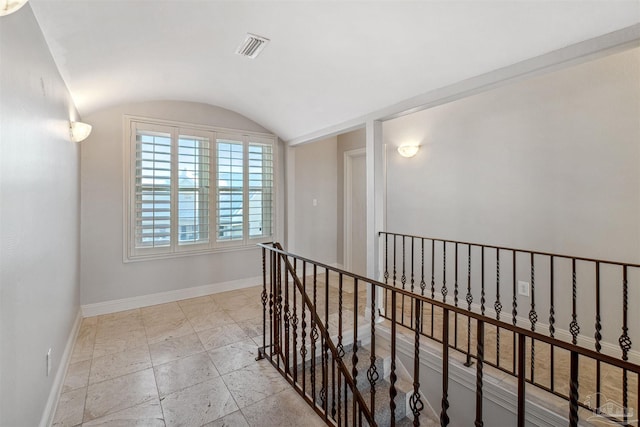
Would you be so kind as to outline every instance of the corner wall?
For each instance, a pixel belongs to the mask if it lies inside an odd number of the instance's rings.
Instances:
[[[68,130],[69,118],[75,118],[75,108],[28,3],[14,14],[0,18],[0,426],[36,426],[47,422],[65,366],[62,359],[79,312],[79,144],[70,141]],[[46,352],[52,348],[52,372],[47,377]]]

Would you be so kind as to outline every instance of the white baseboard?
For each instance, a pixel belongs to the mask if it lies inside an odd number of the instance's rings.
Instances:
[[[194,298],[211,294],[257,286],[262,284],[262,276],[254,277],[188,288],[139,296],[90,304],[86,304],[81,306],[83,317],[89,317],[144,307],[173,302],[185,299]]]
[[[52,425],[56,409],[73,350],[82,319],[82,315],[81,310],[78,310],[76,317],[71,330],[54,379],[39,426],[42,427],[49,427]]]

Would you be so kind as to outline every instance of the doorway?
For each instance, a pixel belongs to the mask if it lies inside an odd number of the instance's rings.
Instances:
[[[366,229],[366,149],[357,149],[344,152],[344,265],[347,270],[365,276],[367,272]]]

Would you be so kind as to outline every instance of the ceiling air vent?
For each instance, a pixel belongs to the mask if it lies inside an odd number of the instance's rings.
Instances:
[[[236,53],[237,54],[251,58],[256,58],[264,48],[269,41],[269,39],[251,33],[247,33],[245,39],[241,45],[237,48]]]

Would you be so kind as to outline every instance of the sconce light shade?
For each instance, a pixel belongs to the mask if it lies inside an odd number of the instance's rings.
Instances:
[[[80,122],[70,122],[70,136],[72,141],[76,142],[80,142],[86,139],[90,135],[92,128],[92,126],[86,123]]]
[[[27,0],[0,0],[0,16],[8,15],[18,10],[25,4],[26,4]]]
[[[414,156],[415,156],[419,149],[419,145],[415,144],[403,144],[397,148],[399,154],[404,157],[406,158],[410,158]]]

